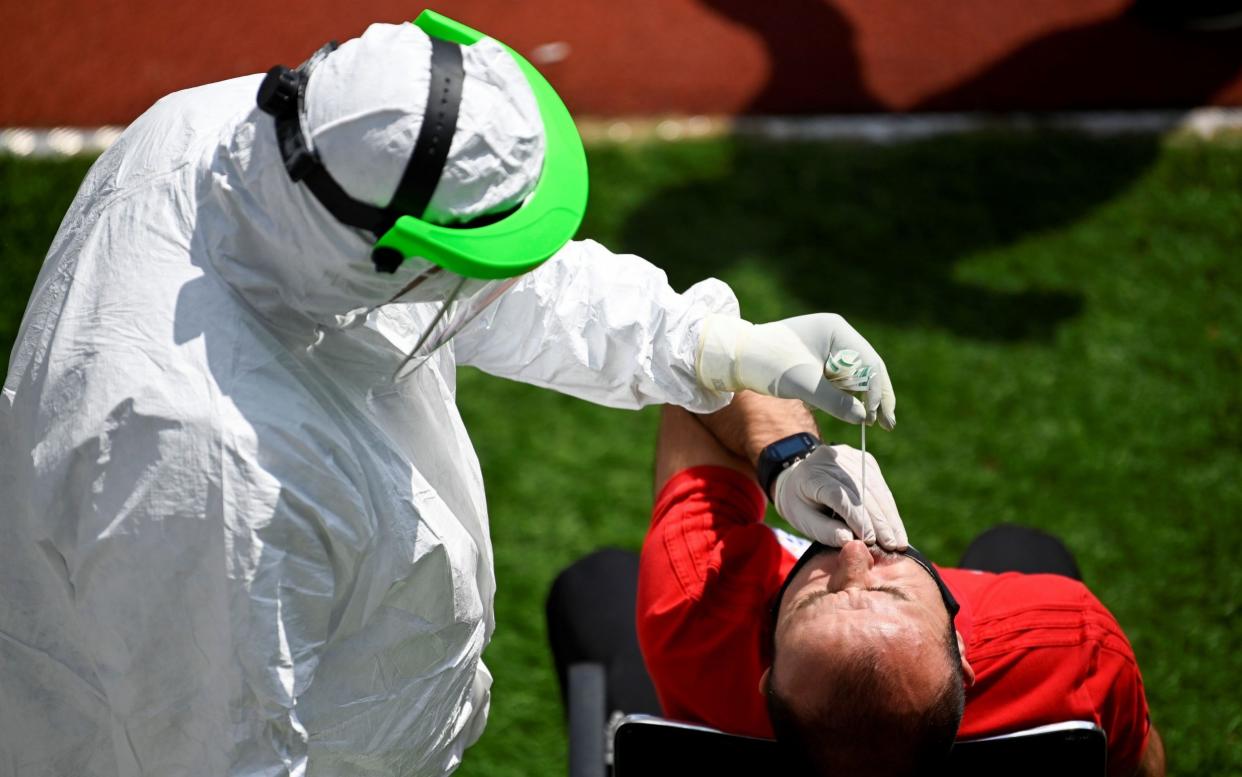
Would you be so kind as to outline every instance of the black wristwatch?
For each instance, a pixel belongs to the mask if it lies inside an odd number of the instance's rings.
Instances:
[[[809,433],[802,432],[778,440],[765,447],[760,454],[757,466],[757,480],[770,501],[773,497],[772,486],[778,475],[790,466],[806,457],[813,451],[820,446],[821,442]]]

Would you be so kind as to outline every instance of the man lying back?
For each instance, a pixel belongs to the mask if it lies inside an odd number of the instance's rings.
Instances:
[[[1149,719],[1141,677],[1130,645],[1114,618],[1079,580],[1070,556],[1065,574],[997,574],[932,566],[913,547],[896,554],[854,539],[830,547],[772,530],[762,522],[767,500],[753,475],[763,447],[794,432],[818,433],[802,404],[742,393],[730,408],[706,417],[667,407],[662,420],[656,472],[657,500],[640,562],[637,625],[643,656],[666,715],[734,733],[778,739],[823,775],[903,775],[936,768],[956,739],[987,736],[1065,720],[1092,720],[1107,732],[1109,775],[1163,775],[1163,746]],[[846,446],[831,446],[794,465],[836,469],[838,481],[857,505],[862,454]],[[896,507],[874,459],[868,458],[866,509],[900,526]],[[1009,555],[1033,552],[1050,536],[1008,528]]]

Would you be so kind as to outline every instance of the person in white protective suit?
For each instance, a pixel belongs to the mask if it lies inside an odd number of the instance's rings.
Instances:
[[[435,775],[449,773],[484,728],[491,678],[480,657],[494,629],[492,550],[480,468],[454,401],[458,363],[621,409],[670,402],[701,413],[721,408],[740,387],[807,400],[847,420],[893,426],[892,389],[878,355],[844,320],[826,313],[755,327],[742,320],[728,286],[711,279],[675,294],[658,268],[589,241],[565,243],[551,258],[512,279],[458,274],[429,254],[380,261],[376,232],[352,226],[303,180],[291,180],[299,145],[343,192],[333,208],[389,217],[415,158],[429,98],[436,99],[432,39],[416,25],[379,25],[294,72],[291,109],[255,106],[263,76],[249,76],[175,93],[145,112],[93,166],[55,237],[25,314],[0,403],[0,775]],[[450,143],[412,215],[431,223],[503,223],[524,210],[551,162],[541,111],[521,63],[494,40],[455,46],[461,95]],[[904,544],[900,527],[876,526],[843,489],[806,484],[806,499],[847,517],[853,533]],[[857,350],[878,377],[861,401],[832,387],[822,374],[825,356],[842,348]]]

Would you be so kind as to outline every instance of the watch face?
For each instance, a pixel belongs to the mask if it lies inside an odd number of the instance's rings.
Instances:
[[[769,447],[771,458],[776,461],[782,461],[787,458],[806,451],[808,447],[807,435],[782,440]]]
[[[802,432],[771,443],[761,453],[756,473],[761,487],[771,499],[771,490],[775,477],[794,462],[806,456],[818,446],[819,442],[813,435]]]

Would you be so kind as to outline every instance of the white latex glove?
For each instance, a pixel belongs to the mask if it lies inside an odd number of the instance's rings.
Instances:
[[[895,395],[885,365],[871,345],[838,314],[821,313],[796,317],[759,325],[728,316],[713,314],[705,318],[700,338],[696,366],[699,381],[705,387],[720,392],[748,389],[771,396],[800,399],[848,423],[878,423],[890,431],[895,423]],[[870,384],[865,394],[865,405],[853,396],[831,384],[824,374],[825,361],[831,354],[848,349],[856,351],[871,370]]]
[[[773,500],[778,513],[806,536],[836,548],[855,537],[869,544],[879,544],[884,550],[904,550],[908,545],[906,532],[892,495],[874,458],[846,445],[824,445],[780,473],[773,484]],[[867,468],[867,492],[864,500],[859,494],[864,454]]]

